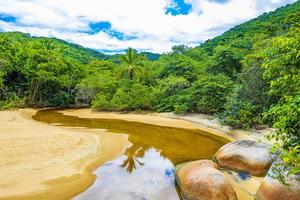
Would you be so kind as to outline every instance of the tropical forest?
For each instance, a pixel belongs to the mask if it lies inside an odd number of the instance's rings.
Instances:
[[[296,1],[229,28],[223,33],[192,47],[184,43],[175,45],[168,51],[160,53],[137,49],[129,46],[123,52],[109,54],[55,37],[33,35],[24,31],[0,31],[0,125],[4,128],[0,132],[0,199],[79,199],[88,200],[101,199],[124,200],[132,199],[171,200],[175,199],[198,200],[255,200],[300,200],[300,10],[300,1]]]

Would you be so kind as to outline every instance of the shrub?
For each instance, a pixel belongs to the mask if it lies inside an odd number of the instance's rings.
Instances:
[[[15,93],[11,93],[13,94],[9,97],[10,98],[4,101],[0,101],[0,110],[6,110],[10,109],[21,108],[25,106],[26,99],[24,98],[22,98],[18,97]]]
[[[263,123],[261,114],[257,116],[256,113],[259,113],[257,107],[251,103],[247,101],[242,100],[232,101],[231,100],[225,106],[226,110],[221,114],[220,115],[222,122],[231,126],[234,128],[239,128],[248,129],[254,126],[257,126]]]
[[[95,110],[110,110],[111,108],[109,101],[108,101],[106,96],[102,94],[98,93],[94,99],[91,104],[92,104],[92,109]]]
[[[266,113],[264,117],[272,124],[275,129],[276,127],[276,131],[272,136],[272,138],[275,139],[281,143],[285,145],[282,146],[285,147],[300,145],[300,95],[298,95],[293,97],[291,96],[287,96],[280,101],[279,104],[273,107]]]
[[[224,110],[224,105],[226,102],[226,97],[231,94],[233,86],[233,82],[227,77],[223,75],[217,75],[213,76],[208,76],[204,77],[197,81],[193,83],[192,88],[191,86],[190,91],[192,98],[192,102],[194,102],[193,106],[196,111],[204,113],[218,113]]]

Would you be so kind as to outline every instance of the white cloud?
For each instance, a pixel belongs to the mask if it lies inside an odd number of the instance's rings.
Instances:
[[[124,49],[130,46],[134,48],[147,50],[157,52],[162,52],[169,51],[172,46],[176,44],[188,44],[192,46],[198,45],[200,42],[213,37],[225,31],[232,26],[255,17],[264,12],[269,11],[285,4],[294,2],[296,0],[230,0],[226,3],[221,4],[210,0],[184,0],[192,5],[192,12],[187,15],[182,15],[172,16],[170,13],[165,15],[165,8],[170,2],[170,0],[75,0],[0,0],[0,13],[11,15],[18,18],[18,23],[10,23],[0,22],[0,29],[7,31],[20,31],[39,36],[47,36],[56,37],[96,49],[104,49],[113,50]],[[107,21],[111,23],[114,30],[129,35],[137,36],[137,39],[129,40],[119,40],[105,33],[101,32],[94,35],[90,35],[83,32],[89,30],[88,23],[98,21]]]

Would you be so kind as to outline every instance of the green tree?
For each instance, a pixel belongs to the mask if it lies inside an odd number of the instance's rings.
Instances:
[[[210,67],[209,65],[208,71],[212,73],[217,74],[221,73],[226,75],[233,79],[235,79],[236,78],[238,73],[241,72],[242,68],[242,64],[241,63],[243,56],[241,52],[238,49],[227,46],[222,45],[218,45],[214,50],[213,59],[213,61]]]
[[[185,45],[176,45],[171,48],[172,50],[172,54],[183,54],[189,50],[191,49],[187,46]]]
[[[291,146],[295,146],[300,145],[300,95],[297,95],[293,97],[291,96],[287,96],[283,99],[278,104],[274,106],[266,113],[266,117],[272,122],[274,128],[276,128],[276,132],[273,136],[273,138],[280,142],[286,148],[290,147]]]
[[[100,93],[109,97],[112,97],[120,83],[114,78],[113,73],[114,69],[116,68],[116,64],[110,61],[94,60],[84,66],[84,78],[81,79],[79,84],[76,87],[76,100],[77,104],[82,104],[89,105],[98,93]]]
[[[179,105],[188,104],[188,99],[190,99],[186,96],[188,95],[187,90],[190,86],[190,84],[188,80],[187,80],[183,77],[170,76],[166,78],[159,81],[158,87],[156,109],[161,112],[174,111],[176,106],[178,108]]]
[[[125,66],[118,72],[119,77],[123,78],[125,77],[131,79],[129,80],[134,80],[138,81],[140,80],[143,73],[143,69],[142,69],[144,57],[139,56],[135,50],[129,47],[125,55],[121,57],[121,59],[123,62]]]
[[[232,91],[233,86],[233,82],[227,77],[223,75],[211,75],[209,76],[205,76],[200,78],[198,81],[194,82],[190,89],[189,88],[192,98],[193,106],[194,110],[199,112],[213,114],[211,113],[216,113],[220,112],[224,109],[224,105],[226,102],[226,97],[230,95]]]
[[[182,77],[191,82],[195,81],[198,77],[198,76],[201,72],[200,67],[199,67],[197,62],[188,57],[184,55],[174,55],[176,56],[172,56],[166,63],[164,67],[161,72],[160,78],[165,78],[169,76],[175,76]]]
[[[271,44],[269,48],[265,52],[265,61],[263,65],[264,71],[263,75],[265,80],[270,84],[269,94],[273,96],[278,100],[285,96],[294,96],[300,94],[300,68],[299,70],[300,62],[300,55],[299,51],[300,47],[300,30],[296,30],[291,32],[286,36],[280,36],[273,39]]]

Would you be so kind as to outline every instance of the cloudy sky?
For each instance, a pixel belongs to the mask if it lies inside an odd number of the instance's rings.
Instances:
[[[286,4],[295,2],[295,0],[0,0],[0,31],[19,31],[29,33],[35,36],[41,36],[56,37],[91,48],[110,53],[122,51],[128,47],[132,47],[141,51],[168,52],[173,45],[184,44],[191,46],[195,46],[205,40],[221,34],[225,31],[234,26],[257,16],[265,12],[271,11]]]

